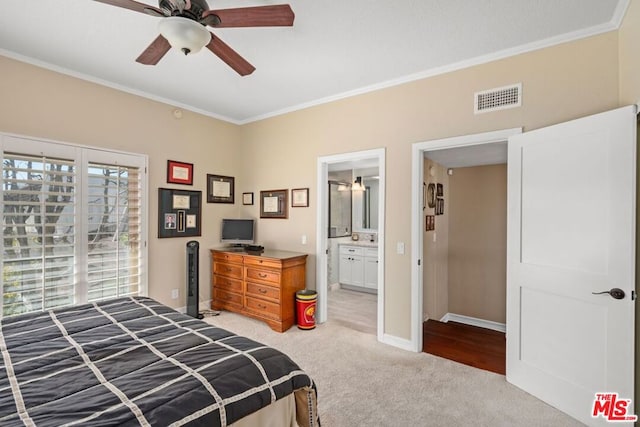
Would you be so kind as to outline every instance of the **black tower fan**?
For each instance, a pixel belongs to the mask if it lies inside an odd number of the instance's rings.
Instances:
[[[203,319],[203,315],[199,313],[199,269],[198,265],[199,253],[199,243],[196,241],[189,241],[186,246],[187,284],[187,314],[195,318]]]

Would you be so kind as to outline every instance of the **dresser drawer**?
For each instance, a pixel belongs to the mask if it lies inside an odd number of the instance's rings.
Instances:
[[[377,257],[378,255],[378,249],[376,248],[365,248],[364,253],[365,256],[370,257]]]
[[[213,303],[218,306],[222,306],[229,305],[238,308],[242,308],[242,295],[227,291],[219,289],[213,289]]]
[[[234,292],[241,293],[243,292],[242,279],[235,279],[219,275],[213,275],[213,285],[215,288],[222,289]]]
[[[252,267],[246,267],[246,280],[253,280],[269,282],[279,284],[281,275],[279,271],[274,271],[254,268]]]
[[[247,296],[254,296],[271,299],[279,303],[280,297],[280,289],[269,286],[264,285],[255,283],[247,282],[246,292]]]
[[[239,279],[243,279],[243,269],[242,265],[231,264],[222,262],[215,262],[213,270],[214,275],[219,275]]]
[[[213,257],[214,261],[219,262],[226,262],[233,263],[242,264],[243,260],[243,256],[240,254],[236,254],[225,252],[213,252]]]
[[[246,309],[265,317],[276,319],[280,319],[280,305],[276,303],[270,302],[260,299],[250,297],[246,296],[245,299],[245,305]]]
[[[267,258],[251,257],[245,257],[244,262],[245,266],[252,266],[265,267],[279,269],[282,267],[281,261]]]
[[[342,255],[363,255],[364,251],[364,247],[349,246],[341,245],[340,248],[339,253]]]

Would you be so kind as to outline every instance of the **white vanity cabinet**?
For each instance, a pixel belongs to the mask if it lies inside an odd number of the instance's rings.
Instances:
[[[339,281],[342,286],[348,289],[372,292],[377,292],[377,284],[378,256],[376,247],[367,247],[355,245],[340,245],[339,256]]]
[[[366,247],[364,250],[364,286],[369,289],[377,291],[378,283],[378,252],[377,248],[373,248]]]

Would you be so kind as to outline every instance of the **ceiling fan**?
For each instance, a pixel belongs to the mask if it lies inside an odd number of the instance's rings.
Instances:
[[[294,14],[290,6],[285,4],[214,10],[210,10],[206,0],[159,0],[159,8],[131,0],[94,0],[99,2],[163,18],[159,24],[160,35],[148,46],[136,60],[139,64],[156,65],[172,47],[179,49],[185,54],[195,53],[205,46],[238,73],[243,76],[251,74],[256,68],[252,65],[219,38],[207,30],[206,26],[217,28],[246,27],[281,26],[293,26]]]

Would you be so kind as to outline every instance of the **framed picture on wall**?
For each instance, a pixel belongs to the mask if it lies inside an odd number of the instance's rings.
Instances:
[[[254,203],[254,193],[252,192],[246,192],[244,193],[243,194],[243,205],[253,205]]]
[[[425,220],[425,231],[430,231],[435,230],[435,216],[433,215],[426,215]]]
[[[284,219],[288,218],[288,190],[284,189],[285,190],[268,190],[260,192],[260,218],[277,218]]]
[[[444,213],[444,200],[443,198],[439,198],[437,199],[436,200],[436,205],[435,214],[438,215],[443,215]]]
[[[188,185],[193,185],[193,164],[171,160],[168,160],[167,167],[167,183],[183,184]]]
[[[309,207],[309,188],[300,188],[296,189],[291,189],[291,207]]]
[[[201,236],[201,208],[202,192],[198,191],[180,190],[176,189],[158,188],[158,238],[185,237]]]
[[[430,208],[434,208],[436,203],[435,187],[435,183],[429,183],[426,190],[426,202],[428,207]]]
[[[211,174],[207,174],[207,203],[225,203],[234,204],[234,177],[217,175]]]

